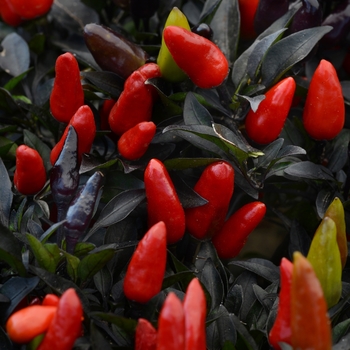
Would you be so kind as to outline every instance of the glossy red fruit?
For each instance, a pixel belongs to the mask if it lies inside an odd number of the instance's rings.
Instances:
[[[138,69],[129,76],[125,82],[123,91],[109,114],[109,124],[112,131],[117,135],[121,135],[128,130],[141,122],[150,121],[152,114],[153,104],[156,97],[156,93],[153,86],[145,84],[148,79],[153,78],[160,77],[161,73],[158,65],[154,63],[148,63]]]
[[[126,159],[131,160],[135,160],[143,156],[147,150],[156,132],[156,125],[152,122],[141,122],[122,134],[117,143],[119,153]]]
[[[246,204],[243,206],[233,214],[231,215],[217,235],[213,237],[212,241],[217,251],[218,256],[222,259],[228,259],[236,257],[244,246],[249,235],[257,226],[261,221],[265,215],[266,211],[266,207],[264,203],[257,201]]]
[[[164,222],[160,221],[151,227],[140,241],[134,253],[128,266],[124,281],[123,288],[125,296],[129,299],[141,303],[146,303],[157,294],[161,291],[162,284],[165,272],[167,251],[166,244],[166,240],[167,230]]]
[[[245,124],[246,132],[250,139],[259,144],[268,144],[277,139],[283,128],[292,104],[296,86],[294,79],[289,77],[284,79],[271,88],[265,95],[265,99],[260,103],[255,113],[252,109],[249,111],[246,117]]]
[[[16,169],[14,175],[14,184],[19,192],[25,195],[32,195],[37,193],[42,189],[46,182],[46,171],[44,165],[43,160],[39,153],[35,150],[25,145],[20,145],[16,151]]]
[[[291,343],[291,289],[292,285],[293,263],[286,258],[282,258],[280,266],[280,287],[278,309],[276,318],[273,326],[269,333],[269,342],[274,350],[281,350],[279,343],[282,342],[286,343],[290,345]]]
[[[195,193],[196,192],[209,202],[199,207],[189,208],[185,209],[186,221],[186,229],[191,235],[198,239],[208,239],[215,235],[222,227],[224,223],[228,208],[234,189],[234,170],[230,164],[221,161],[213,163],[206,167],[194,188]]]
[[[160,221],[164,221],[167,231],[167,244],[172,244],[178,242],[183,237],[185,230],[185,213],[177,194],[176,190],[167,170],[162,162],[157,159],[151,159],[145,170],[144,179],[147,202],[148,222],[150,227]]]
[[[1,0],[0,3],[0,14],[3,21],[7,24],[11,26],[16,27],[22,23],[22,18],[16,13],[12,4],[11,0]]]
[[[247,39],[251,39],[256,38],[257,34],[254,28],[254,19],[255,15],[259,2],[259,0],[238,0],[240,15],[240,34],[242,38]]]
[[[67,52],[57,58],[55,66],[55,72],[56,74],[52,91],[50,97],[50,110],[55,119],[64,123],[68,123],[77,110],[84,104],[84,94],[81,82],[80,71],[78,63],[75,57],[71,53]]]
[[[135,335],[135,350],[156,350],[157,344],[157,331],[149,321],[143,318],[139,318],[138,321],[136,328]]]
[[[25,0],[27,1],[19,0],[11,0],[12,5],[16,13],[20,16],[25,19],[32,19],[43,15],[47,13],[50,9],[52,5],[54,0]]]
[[[303,114],[303,122],[305,129],[310,136],[316,140],[330,140],[337,136],[343,128],[345,121],[345,108],[344,99],[341,86],[335,68],[330,62],[323,59],[319,64],[312,77],[306,99]]]
[[[214,43],[207,39],[182,27],[172,26],[167,26],[162,33],[167,47],[176,63],[189,77],[198,87],[205,88],[213,88],[220,85],[224,81],[227,76],[229,71],[228,62],[225,56],[220,49]]]

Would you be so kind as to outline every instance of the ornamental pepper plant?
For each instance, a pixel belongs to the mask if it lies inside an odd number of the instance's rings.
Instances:
[[[0,345],[3,350],[30,349],[203,349],[271,350],[293,348],[350,349],[350,280],[348,250],[350,215],[350,137],[349,0],[222,0],[144,1],[130,0],[5,0],[0,2]]]

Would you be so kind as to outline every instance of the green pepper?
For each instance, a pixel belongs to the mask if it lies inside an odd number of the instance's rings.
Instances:
[[[308,260],[311,264],[321,284],[327,304],[329,308],[337,304],[340,298],[342,289],[342,283],[341,279],[342,275],[342,269],[340,253],[337,241],[337,230],[335,222],[331,218],[326,216],[321,222],[314,235],[307,257]]]
[[[163,36],[162,39],[161,48],[158,55],[157,63],[160,68],[162,75],[162,77],[169,81],[174,82],[180,82],[186,79],[187,75],[181,70],[175,62],[166,45]],[[190,27],[186,16],[175,6],[170,13],[165,23],[165,28],[169,26],[176,26],[184,28],[190,31]]]

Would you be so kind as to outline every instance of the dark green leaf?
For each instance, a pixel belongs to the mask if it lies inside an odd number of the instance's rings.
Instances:
[[[183,271],[170,276],[165,277],[163,281],[162,288],[162,290],[170,287],[177,283],[181,283],[184,285],[188,285],[191,280],[195,277],[194,273],[191,271]]]
[[[184,121],[185,125],[205,125],[210,127],[212,124],[212,116],[205,107],[201,105],[193,93],[189,92],[186,96],[184,105],[183,114]]]
[[[333,150],[329,158],[328,166],[329,170],[335,173],[341,170],[345,165],[348,159],[348,147],[350,140],[350,133],[348,129],[343,129],[339,135],[337,136],[333,142],[333,146],[332,150]]]
[[[349,332],[350,324],[350,319],[348,319],[341,322],[334,326],[334,327],[332,330],[332,336],[333,342],[334,344],[338,343],[341,339],[343,337]]]
[[[207,21],[209,17],[212,18],[215,13],[216,10],[220,4],[222,0],[207,0],[204,5],[201,13],[199,22],[201,23],[203,22],[207,23]]]
[[[206,166],[214,162],[219,161],[220,161],[220,158],[171,158],[173,159],[168,159],[164,161],[164,164],[168,170],[183,170],[200,167]]]
[[[89,315],[94,319],[100,319],[112,324],[113,324],[121,328],[126,332],[131,335],[134,335],[135,330],[137,325],[137,321],[135,320],[116,315],[112,313],[94,312],[93,312]]]
[[[13,197],[12,188],[12,184],[9,177],[7,170],[1,158],[0,159],[0,179],[1,183],[0,190],[0,222],[3,226],[7,227],[9,225],[9,221],[11,208]]]
[[[25,77],[27,74],[31,69],[30,69],[11,79],[4,85],[4,89],[10,91],[16,87]]]
[[[112,348],[110,344],[104,335],[100,332],[98,327],[97,327],[93,321],[91,321],[90,326],[90,331],[91,345],[93,350],[102,350],[100,349],[108,350],[112,350]]]
[[[11,350],[13,349],[13,345],[8,336],[5,330],[1,327],[0,328],[0,350]]]
[[[336,345],[331,348],[334,350],[348,350],[350,347],[350,334],[347,334],[347,335],[340,339],[340,341]]]
[[[328,169],[321,165],[313,163],[309,161],[304,161],[294,164],[293,164],[283,171],[289,177],[296,180],[303,179],[309,179],[320,180],[335,181],[332,173]]]
[[[237,336],[236,348],[238,349],[257,350],[259,349],[254,339],[250,333],[241,321],[236,315],[232,314],[231,313],[231,318],[236,328],[237,333],[238,337]]]
[[[113,282],[111,273],[110,272],[107,267],[104,267],[98,271],[97,272],[93,277],[94,283],[96,287],[102,296],[104,301],[107,302],[112,286],[112,282]]]
[[[262,85],[269,86],[277,82],[289,69],[308,55],[312,49],[321,38],[333,28],[329,26],[323,26],[303,30],[290,35],[280,41],[271,47],[265,56],[262,65]]]
[[[241,286],[236,284],[235,284],[233,285],[232,285],[227,294],[224,303],[224,305],[229,312],[238,315],[243,301],[243,291]]]

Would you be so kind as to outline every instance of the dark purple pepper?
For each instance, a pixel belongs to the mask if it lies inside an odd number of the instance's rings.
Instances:
[[[323,37],[320,42],[323,45],[329,47],[333,47],[337,45],[340,45],[344,42],[348,35],[350,30],[350,0],[345,0],[340,3],[331,14],[326,17],[322,23],[322,25],[328,25],[334,28]]]
[[[86,231],[90,223],[98,194],[101,187],[103,176],[101,172],[95,172],[88,180],[79,192],[75,196],[68,208],[66,216],[66,221],[63,226],[64,230],[64,234],[66,239],[67,251],[72,254],[79,239]]]
[[[52,196],[57,208],[57,218],[59,222],[64,219],[68,205],[72,199],[79,185],[79,167],[77,149],[77,142],[78,144],[77,134],[73,126],[69,126],[68,133],[61,152],[56,162],[51,170],[50,177],[50,184]],[[59,246],[63,238],[62,226],[58,229],[57,238],[57,242]]]
[[[288,33],[290,34],[306,29],[316,27],[321,25],[323,16],[323,12],[322,7],[317,0],[302,0],[302,6],[297,12],[294,16],[291,26],[289,28]]]
[[[213,36],[213,31],[209,25],[205,23],[201,23],[191,28],[191,31],[199,35],[208,39],[209,40],[211,40]]]
[[[100,25],[91,23],[86,25],[84,28],[84,37],[86,45],[93,56],[98,65],[104,70],[113,72],[125,79],[133,72],[146,63],[148,55],[141,47],[130,41],[120,34],[107,27]]]
[[[260,34],[279,18],[285,14],[288,10],[289,6],[289,0],[260,0],[255,14],[254,21],[254,28],[256,33]]]

